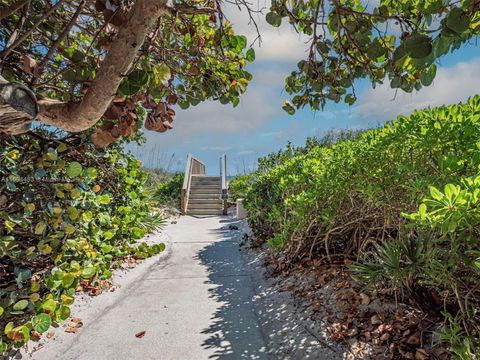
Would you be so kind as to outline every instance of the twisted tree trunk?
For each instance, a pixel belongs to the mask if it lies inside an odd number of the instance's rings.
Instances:
[[[0,76],[0,131],[12,135],[20,134],[28,131],[33,118],[37,115],[38,111],[37,101],[35,95],[30,89],[23,85],[10,83]]]
[[[167,0],[137,0],[128,15],[125,24],[120,28],[91,85],[81,101],[77,102],[64,102],[42,99],[37,102],[33,93],[25,86],[3,82],[0,89],[1,93],[0,106],[0,130],[13,135],[27,131],[30,124],[34,118],[43,123],[72,132],[79,132],[89,128],[99,121],[115,96],[123,76],[128,72],[149,30],[162,13],[167,11]]]

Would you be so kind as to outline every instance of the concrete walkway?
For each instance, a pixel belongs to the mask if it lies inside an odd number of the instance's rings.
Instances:
[[[72,335],[70,343],[58,348],[52,342],[32,356],[36,359],[86,359],[90,360],[119,359],[199,360],[204,359],[267,359],[263,334],[258,324],[253,305],[250,279],[239,251],[239,232],[228,229],[230,219],[226,217],[209,217],[199,218],[184,216],[179,219],[177,224],[169,225],[166,230],[172,241],[172,254],[170,258],[153,264],[145,275],[126,289],[125,294],[109,307],[92,322],[86,323],[79,333]],[[145,335],[138,339],[135,334],[145,330]]]

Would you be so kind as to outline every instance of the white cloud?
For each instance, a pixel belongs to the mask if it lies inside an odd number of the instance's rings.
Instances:
[[[480,58],[476,58],[466,62],[460,62],[451,67],[445,68],[439,67],[433,84],[429,87],[424,87],[420,91],[409,94],[405,93],[400,90],[395,94],[395,90],[390,88],[387,83],[374,89],[369,89],[360,94],[358,105],[354,108],[359,117],[366,119],[385,121],[393,119],[398,115],[405,115],[411,113],[416,109],[431,106],[436,106],[444,104],[452,104],[464,101],[473,95],[480,93]]]
[[[200,134],[205,133],[212,134],[233,133],[247,133],[268,121],[273,116],[281,111],[281,109],[277,109],[267,94],[272,92],[272,90],[268,91],[262,87],[255,87],[253,84],[241,98],[239,104],[235,109],[231,104],[223,105],[218,102],[208,101],[185,111],[178,111],[174,125],[178,137],[189,136],[193,134]]]
[[[279,131],[272,131],[274,132],[269,132],[260,134],[260,136],[265,137],[277,136],[281,134],[281,132]]]
[[[265,29],[262,33],[262,42],[256,50],[257,60],[260,61],[295,62],[297,62],[307,56],[308,44],[305,43],[305,39],[297,34],[291,29],[286,27],[291,25],[287,24],[277,29],[276,29],[267,24],[271,28]]]
[[[259,32],[261,36],[261,44],[257,41],[255,45],[256,57],[256,62],[274,61],[277,62],[296,62],[305,57],[308,46],[307,42],[308,38],[303,35],[299,35],[288,22],[284,17],[281,27],[276,28],[268,24],[265,19],[265,14],[269,11],[270,5],[270,0],[266,1],[259,1],[257,5],[253,9],[257,11],[262,9],[262,13],[257,13],[253,15],[258,27]],[[250,21],[248,14],[246,9],[239,9],[234,6],[226,6],[224,9],[227,17],[232,23],[236,33],[245,35],[251,43],[256,39],[258,35],[254,26]]]
[[[255,152],[255,150],[242,150],[240,151],[239,152],[238,150],[237,155],[245,155],[254,154]]]
[[[204,147],[200,149],[203,151],[209,151],[218,152],[227,151],[231,149],[231,147],[215,146],[211,146],[213,147]]]
[[[254,77],[252,82],[256,84],[261,84],[270,87],[279,86],[283,88],[285,83],[285,79],[289,73],[293,70],[291,65],[287,65],[281,67],[277,65],[272,65],[267,68],[263,68],[259,70],[254,71]]]

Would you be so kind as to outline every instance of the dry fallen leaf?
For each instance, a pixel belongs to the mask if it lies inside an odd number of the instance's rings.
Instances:
[[[369,305],[370,303],[370,299],[366,294],[362,293],[359,294],[361,300],[361,304],[364,305]]]
[[[79,328],[83,326],[83,322],[79,321],[80,322],[73,322],[73,321],[69,323],[68,327],[75,328]]]
[[[81,318],[75,317],[74,317],[70,320],[73,322],[78,323],[82,321]]]
[[[357,335],[359,331],[358,330],[356,327],[354,327],[352,328],[346,332],[346,336],[349,337],[353,337]]]
[[[428,354],[426,350],[422,348],[420,348],[416,350],[415,356],[415,360],[424,360],[428,359]]]
[[[378,325],[382,323],[383,322],[379,315],[377,314],[376,314],[371,317],[371,324],[374,325]]]
[[[39,341],[41,337],[41,334],[35,331],[32,331],[30,339],[34,341]]]
[[[53,337],[55,333],[53,332],[47,332],[46,337],[49,339]]]
[[[414,354],[411,352],[409,352],[403,349],[404,348],[399,348],[399,351],[400,353],[405,359],[414,360]]]
[[[4,195],[0,195],[0,207],[2,207],[6,205],[7,201],[7,197]]]
[[[381,341],[385,341],[389,339],[390,338],[390,334],[388,333],[383,333],[385,334],[381,335],[380,339]]]
[[[440,346],[436,346],[438,347],[433,348],[432,352],[434,356],[440,360],[446,360],[450,358],[449,351],[445,348]]]
[[[69,326],[69,328],[68,326],[65,330],[65,332],[70,333],[76,333],[78,332],[78,328],[74,328]]]
[[[407,344],[411,345],[416,346],[420,345],[420,334],[421,333],[417,332],[416,333],[408,337],[407,342],[406,340]]]
[[[89,295],[92,296],[97,296],[101,293],[101,289],[99,288],[93,288],[89,291]]]
[[[146,331],[142,331],[137,333],[136,332],[135,337],[140,338],[144,337],[145,333],[146,333]]]

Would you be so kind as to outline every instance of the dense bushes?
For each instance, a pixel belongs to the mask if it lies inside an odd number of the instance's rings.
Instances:
[[[6,137],[1,140],[0,156],[0,278],[0,354],[13,345],[18,346],[27,341],[35,333],[45,333],[53,322],[60,322],[69,317],[75,291],[81,285],[85,289],[98,290],[111,276],[110,270],[115,260],[129,255],[139,258],[145,258],[163,250],[164,244],[149,246],[143,243],[138,246],[131,246],[135,241],[162,224],[162,217],[150,213],[148,192],[145,186],[146,174],[140,170],[137,160],[125,155],[120,150],[96,151],[88,141],[84,143],[80,137],[69,137],[62,140],[45,140],[39,137]]]
[[[176,174],[170,174],[166,176],[156,185],[156,189],[154,195],[155,199],[163,205],[167,205],[179,209],[181,205],[181,192],[183,184],[184,175],[180,173]]]
[[[257,238],[267,241],[275,248],[284,250],[290,262],[306,256],[318,256],[325,260],[342,261],[347,257],[357,261],[354,271],[373,284],[390,285],[390,290],[411,295],[426,293],[442,309],[449,312],[450,325],[460,326],[460,333],[449,337],[449,325],[445,329],[444,335],[459,356],[479,347],[480,284],[479,253],[480,236],[479,231],[480,219],[478,209],[480,161],[480,96],[476,96],[466,103],[418,111],[407,117],[400,117],[380,129],[370,130],[350,140],[315,146],[304,154],[294,156],[265,172],[260,171],[252,175],[245,205],[249,214],[249,223]]]

